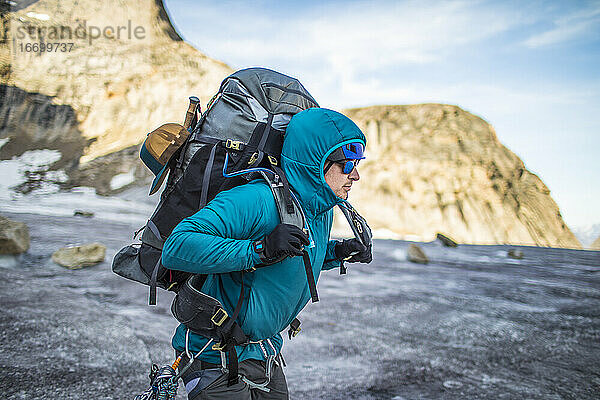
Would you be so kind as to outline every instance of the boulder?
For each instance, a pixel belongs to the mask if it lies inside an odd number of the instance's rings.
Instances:
[[[507,254],[508,257],[515,259],[523,259],[524,255],[522,250],[516,249],[510,249]]]
[[[7,218],[0,216],[0,254],[19,254],[25,252],[29,249],[30,241],[28,228],[24,223],[11,220]]]
[[[419,246],[415,244],[411,244],[408,249],[407,257],[408,261],[414,262],[415,263],[426,264],[430,261],[424,252]]]
[[[453,240],[447,236],[444,235],[440,233],[437,233],[436,238],[446,247],[457,247],[457,243]]]
[[[94,216],[94,213],[89,211],[79,210],[74,210],[74,216],[80,216],[90,218]]]
[[[62,248],[52,254],[52,260],[56,263],[70,269],[78,269],[80,268],[94,265],[104,261],[107,247],[99,243],[91,243],[83,245]]]

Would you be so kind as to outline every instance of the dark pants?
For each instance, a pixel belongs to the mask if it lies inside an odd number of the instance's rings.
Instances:
[[[223,374],[220,368],[201,369],[200,361],[195,361],[193,365],[185,372],[182,378],[187,390],[189,400],[235,399],[246,400],[289,400],[286,378],[280,365],[274,361],[271,371],[271,378],[267,387],[271,390],[267,392],[256,388],[252,388],[241,379],[235,385],[227,386],[227,374]],[[246,360],[239,363],[239,374],[256,384],[260,384],[266,381],[266,361],[252,360]],[[186,364],[182,363],[181,368]]]

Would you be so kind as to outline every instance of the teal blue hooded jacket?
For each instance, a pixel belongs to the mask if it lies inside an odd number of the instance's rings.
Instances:
[[[250,269],[261,261],[251,245],[268,234],[281,222],[271,190],[263,180],[256,180],[220,193],[202,209],[177,225],[163,247],[162,262],[166,268],[209,275],[201,290],[220,301],[229,315],[233,314],[240,292],[242,271]],[[311,245],[306,247],[311,261],[314,276],[317,281],[321,271],[339,267],[342,263],[335,258],[334,249],[335,241],[329,239],[333,218],[333,207],[344,200],[336,196],[324,180],[323,171],[326,158],[335,148],[350,142],[361,142],[366,145],[366,140],[362,132],[349,118],[335,111],[319,108],[312,108],[294,115],[287,128],[281,158],[281,166],[306,217]],[[267,355],[279,354],[283,341],[281,334],[311,299],[302,257],[294,257],[244,274],[244,302],[237,321],[250,340],[263,342],[236,347],[240,362],[246,359],[265,360]],[[176,330],[172,340],[173,348],[182,351],[186,348],[186,328],[181,324]],[[188,349],[196,353],[208,342],[206,338],[189,332]],[[220,363],[220,353],[209,348],[198,357],[210,363]]]

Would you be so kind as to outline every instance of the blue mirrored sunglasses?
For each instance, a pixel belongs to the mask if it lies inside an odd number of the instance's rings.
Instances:
[[[361,159],[351,159],[349,160],[335,162],[343,166],[343,174],[350,174],[359,163]]]

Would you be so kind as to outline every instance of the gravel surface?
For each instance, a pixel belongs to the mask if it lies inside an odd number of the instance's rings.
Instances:
[[[342,277],[334,271],[324,273],[319,283],[320,303],[309,305],[300,316],[303,332],[290,342],[286,341],[283,352],[288,365],[286,372],[292,399],[549,399],[598,399],[600,390],[600,252],[523,247],[524,258],[518,261],[507,257],[508,246],[460,246],[454,250],[435,243],[419,244],[431,260],[427,266],[406,262],[407,241],[375,241],[375,259],[370,265],[350,264],[348,274]],[[131,233],[140,227],[131,222],[64,216],[48,216],[3,212],[5,216],[28,224],[32,242],[29,252],[15,259],[0,257],[0,303],[1,346],[0,359],[0,391],[5,399],[129,399],[146,388],[150,362],[172,363],[170,339],[176,324],[169,311],[172,295],[161,290],[158,307],[147,307],[147,288],[114,275],[110,270],[110,261],[117,250],[131,241]],[[73,272],[51,262],[51,253],[64,245],[99,241],[108,247],[105,263]],[[181,386],[178,399],[186,398]]]

